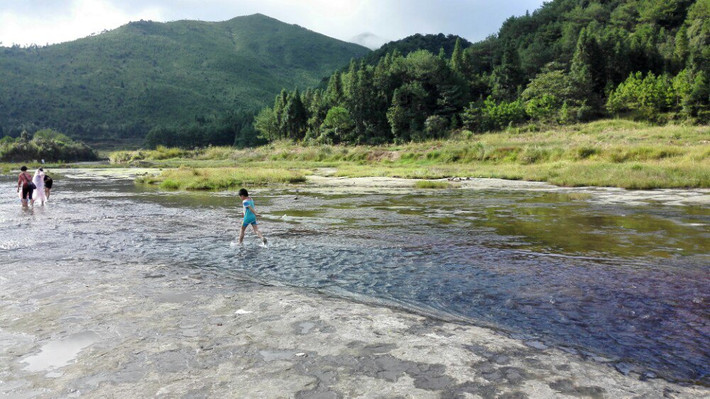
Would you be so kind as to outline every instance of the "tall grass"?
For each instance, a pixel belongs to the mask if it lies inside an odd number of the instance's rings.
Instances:
[[[300,183],[305,181],[305,173],[280,169],[227,168],[203,168],[181,167],[180,168],[164,170],[159,176],[141,176],[136,181],[143,184],[157,184],[163,189],[175,190],[179,189],[190,190],[216,190],[233,189],[245,186],[263,185],[273,183]]]
[[[635,188],[686,187],[710,188],[710,128],[706,126],[652,126],[641,123],[622,120],[608,120],[535,132],[521,132],[514,130],[478,135],[462,132],[454,139],[382,146],[316,146],[298,145],[287,142],[275,142],[259,148],[239,150],[228,147],[217,147],[189,151],[161,148],[151,151],[121,152],[111,156],[112,162],[124,163],[147,162],[166,167],[185,165],[197,168],[231,168],[245,166],[252,170],[302,170],[322,168],[336,168],[335,176],[348,177],[378,176],[435,179],[450,177],[490,177],[544,181],[557,185],[574,186],[587,185]]]
[[[438,181],[424,180],[420,180],[415,183],[415,187],[417,188],[424,189],[444,189],[449,188],[452,186],[447,182]]]

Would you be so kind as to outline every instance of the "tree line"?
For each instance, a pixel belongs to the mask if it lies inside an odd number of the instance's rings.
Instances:
[[[212,145],[219,146],[234,146],[240,148],[253,147],[268,143],[265,139],[260,137],[254,126],[254,112],[242,111],[225,114],[220,116],[196,117],[193,123],[168,126],[157,126],[149,131],[145,139],[145,145],[150,148],[154,148],[158,146],[188,148],[200,148]]]

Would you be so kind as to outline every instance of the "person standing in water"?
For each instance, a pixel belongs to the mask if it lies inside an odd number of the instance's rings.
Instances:
[[[34,201],[39,201],[42,207],[46,201],[46,194],[44,188],[44,180],[45,174],[41,166],[35,173],[32,182],[34,183],[35,189],[32,197]]]
[[[242,201],[244,217],[243,218],[238,243],[242,244],[247,227],[251,225],[256,234],[261,238],[263,244],[266,245],[267,241],[259,230],[256,216],[261,216],[256,211],[254,207],[254,201],[249,195],[247,189],[241,188],[238,193],[239,196]]]
[[[17,192],[19,193],[21,189],[21,196],[20,196],[23,208],[28,206],[28,201],[32,201],[33,191],[35,187],[32,181],[32,177],[29,172],[27,172],[27,166],[23,166],[20,168],[21,172],[18,177]]]
[[[44,180],[44,184],[46,200],[48,201],[50,196],[51,189],[53,184],[53,180],[49,175],[45,174]]]

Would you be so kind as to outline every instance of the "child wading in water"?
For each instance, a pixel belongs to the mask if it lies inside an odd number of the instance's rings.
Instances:
[[[256,216],[261,216],[255,210],[254,206],[254,202],[252,198],[250,198],[248,193],[246,189],[243,188],[239,190],[238,194],[242,201],[244,211],[244,215],[241,228],[238,243],[242,244],[246,230],[249,225],[252,225],[253,229],[257,235],[261,238],[263,244],[266,245],[267,243],[267,239],[263,237],[262,233],[259,230],[257,225]]]

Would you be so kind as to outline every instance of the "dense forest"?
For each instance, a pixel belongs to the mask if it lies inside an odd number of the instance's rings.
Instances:
[[[707,123],[710,117],[710,0],[612,0],[606,1],[556,0],[545,4],[533,13],[509,18],[495,36],[469,46],[459,39],[450,53],[443,47],[436,53],[426,49],[404,53],[394,46],[377,60],[352,61],[348,69],[334,73],[325,87],[281,92],[275,99],[273,106],[265,108],[256,116],[254,126],[262,138],[273,140],[285,139],[329,143],[384,143],[441,138],[458,129],[480,132],[503,129],[510,126],[526,126],[533,129],[542,124],[565,124],[618,116],[660,123],[679,120],[695,123]]]

